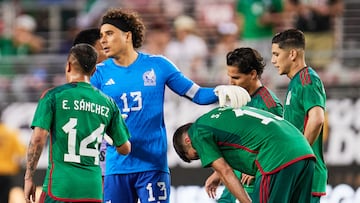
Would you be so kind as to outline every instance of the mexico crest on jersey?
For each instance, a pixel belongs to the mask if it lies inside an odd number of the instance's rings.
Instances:
[[[156,84],[156,75],[153,69],[152,69],[148,71],[147,71],[143,74],[144,86],[155,86]]]

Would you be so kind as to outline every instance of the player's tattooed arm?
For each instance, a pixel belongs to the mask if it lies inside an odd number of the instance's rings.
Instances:
[[[39,159],[42,152],[43,146],[37,145],[34,144],[30,142],[28,149],[27,156],[27,164],[26,168],[25,179],[31,179],[34,175],[37,165]]]
[[[40,157],[43,149],[46,142],[48,132],[47,130],[36,127],[35,128],[29,144],[27,152],[27,162],[26,166],[25,179],[31,179],[34,175]]]
[[[44,129],[38,128],[40,127],[35,127],[28,147],[27,154],[27,159],[26,170],[24,178],[24,193],[25,201],[26,203],[30,203],[35,202],[36,196],[35,198],[36,192],[36,186],[34,182],[33,181],[33,177],[41,154],[47,139],[48,131]]]

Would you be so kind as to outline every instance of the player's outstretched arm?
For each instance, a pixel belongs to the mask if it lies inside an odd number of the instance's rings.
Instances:
[[[187,98],[197,104],[204,105],[212,104],[218,101],[220,104],[220,106],[225,106],[228,100],[231,107],[236,108],[243,106],[251,100],[250,96],[246,90],[238,86],[232,85],[219,85],[214,88],[206,87],[202,87],[190,80],[180,73],[174,74],[173,78],[169,79],[168,85],[170,89],[179,95]]]

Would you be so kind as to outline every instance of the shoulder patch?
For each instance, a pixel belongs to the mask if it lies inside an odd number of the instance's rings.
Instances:
[[[276,107],[276,103],[273,98],[269,91],[264,87],[262,87],[258,92],[258,93],[264,102],[268,109],[269,108]]]
[[[300,80],[303,86],[311,83],[311,78],[309,73],[309,69],[308,68],[304,68],[303,71],[302,69],[299,75],[300,76]]]

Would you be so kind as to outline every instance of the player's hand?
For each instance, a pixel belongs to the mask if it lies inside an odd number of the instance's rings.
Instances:
[[[26,203],[30,203],[35,202],[35,201],[36,195],[35,197],[36,191],[36,186],[33,181],[32,179],[25,179],[24,186],[24,193],[25,201]]]
[[[243,185],[250,185],[255,178],[254,176],[249,175],[242,173],[241,182]]]
[[[238,108],[247,104],[251,99],[249,93],[243,88],[239,86],[233,85],[220,85],[216,87],[215,86],[214,92],[218,97],[219,101],[219,105],[220,107],[224,107],[228,101],[229,99],[230,105],[230,106],[234,108]]]
[[[113,141],[111,137],[106,134],[104,136],[105,141],[110,145],[113,145]],[[121,116],[123,119],[124,120],[129,116],[126,114],[121,114]]]
[[[220,179],[220,178],[216,172],[213,172],[207,179],[205,183],[205,189],[209,197],[213,199],[216,197],[216,191],[221,182]]]

